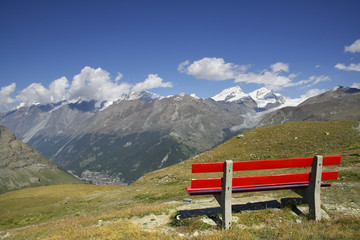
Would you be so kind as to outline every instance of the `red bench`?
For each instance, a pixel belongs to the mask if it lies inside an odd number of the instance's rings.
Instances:
[[[190,195],[213,195],[220,205],[222,210],[222,220],[224,229],[229,229],[231,225],[232,214],[231,209],[231,193],[275,190],[290,189],[302,196],[309,206],[309,214],[311,219],[317,220],[321,220],[320,201],[320,187],[330,187],[332,184],[321,182],[327,180],[336,180],[338,176],[338,171],[322,171],[322,166],[335,165],[339,165],[341,160],[341,156],[314,156],[316,157],[283,159],[244,161],[233,162],[229,159],[224,162],[206,163],[192,163],[192,173],[200,173],[223,172],[223,178],[214,178],[192,179],[191,186],[185,187]],[[284,174],[269,175],[249,176],[233,177],[233,171],[259,170],[287,168],[300,168],[302,167],[311,167],[311,172],[292,173]]]

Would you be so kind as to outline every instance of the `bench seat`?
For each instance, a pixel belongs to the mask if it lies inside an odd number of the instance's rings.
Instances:
[[[309,182],[301,182],[297,183],[287,184],[269,185],[251,185],[239,187],[236,187],[236,186],[232,188],[232,193],[251,192],[259,191],[280,190],[301,188],[305,188],[309,187]],[[221,194],[222,189],[221,187],[213,188],[193,188],[189,186],[185,188],[188,191],[189,195],[206,195]],[[320,187],[331,187],[332,185],[333,184],[322,182]]]

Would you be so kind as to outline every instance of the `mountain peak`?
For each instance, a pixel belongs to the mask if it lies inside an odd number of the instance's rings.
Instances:
[[[236,102],[241,103],[252,101],[254,105],[256,103],[257,108],[262,109],[267,109],[277,107],[285,103],[285,98],[281,94],[275,93],[271,90],[265,87],[256,90],[248,94],[243,91],[240,86],[236,86],[224,90],[218,94],[211,98],[216,101],[232,102]]]
[[[259,109],[260,108],[271,108],[276,107],[285,103],[286,100],[285,99],[281,94],[275,93],[271,90],[265,87],[263,87],[254,91],[249,94],[253,100],[257,103]]]
[[[223,90],[223,91],[216,95],[212,97],[213,100],[218,101],[233,102],[238,101],[244,98],[249,98],[249,95],[245,93],[244,92],[241,88],[240,86],[233,86],[235,87],[228,88]]]
[[[136,92],[133,91],[126,95],[124,97],[125,100],[138,100],[149,101],[153,101],[161,98],[161,96],[157,94],[149,92],[150,91],[142,90],[144,91]]]

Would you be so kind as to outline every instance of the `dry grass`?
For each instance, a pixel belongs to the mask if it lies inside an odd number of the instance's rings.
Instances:
[[[147,174],[131,186],[62,185],[25,189],[0,195],[0,236],[11,235],[6,239],[175,239],[180,238],[211,239],[360,239],[359,230],[360,188],[359,184],[360,160],[360,137],[357,130],[358,122],[310,122],[287,124],[251,130],[245,133],[243,138],[234,138],[212,150],[176,165]],[[185,222],[173,222],[163,228],[170,229],[165,233],[157,230],[150,232],[139,227],[128,220],[136,216],[140,218],[149,215],[169,214],[169,219],[175,207],[184,203],[174,204],[166,204],[167,201],[176,200],[180,202],[188,195],[184,187],[190,184],[190,179],[198,177],[191,173],[191,162],[222,161],[227,159],[240,160],[312,156],[316,154],[332,155],[339,154],[344,155],[340,168],[341,175],[332,188],[322,189],[322,199],[323,205],[330,216],[329,220],[318,222],[308,220],[306,216],[295,216],[290,209],[252,211],[235,214],[239,219],[232,229],[225,231],[203,223],[200,218],[189,219]],[[235,196],[240,198],[252,196],[268,196],[276,198],[295,196],[291,191],[276,191],[267,193],[255,193],[239,194]],[[200,196],[193,199],[204,198]]]

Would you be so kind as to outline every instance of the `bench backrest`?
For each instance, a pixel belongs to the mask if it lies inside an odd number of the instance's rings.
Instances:
[[[250,176],[232,177],[232,184],[233,188],[246,186],[248,187],[260,185],[289,184],[293,184],[307,182],[309,182],[310,172],[303,173],[298,173],[282,174],[270,175]],[[266,160],[242,161],[233,162],[233,171],[259,170],[270,169],[290,168],[311,167],[313,162],[314,157],[309,157],[305,158],[278,159]],[[196,173],[223,172],[224,162],[216,162],[214,163],[193,163],[191,172]],[[202,179],[192,179],[191,188],[201,188],[205,189],[222,188],[222,178],[204,178]],[[339,165],[341,160],[341,156],[323,156],[323,166],[335,165]],[[323,171],[321,180],[336,180],[338,176],[338,171]]]

